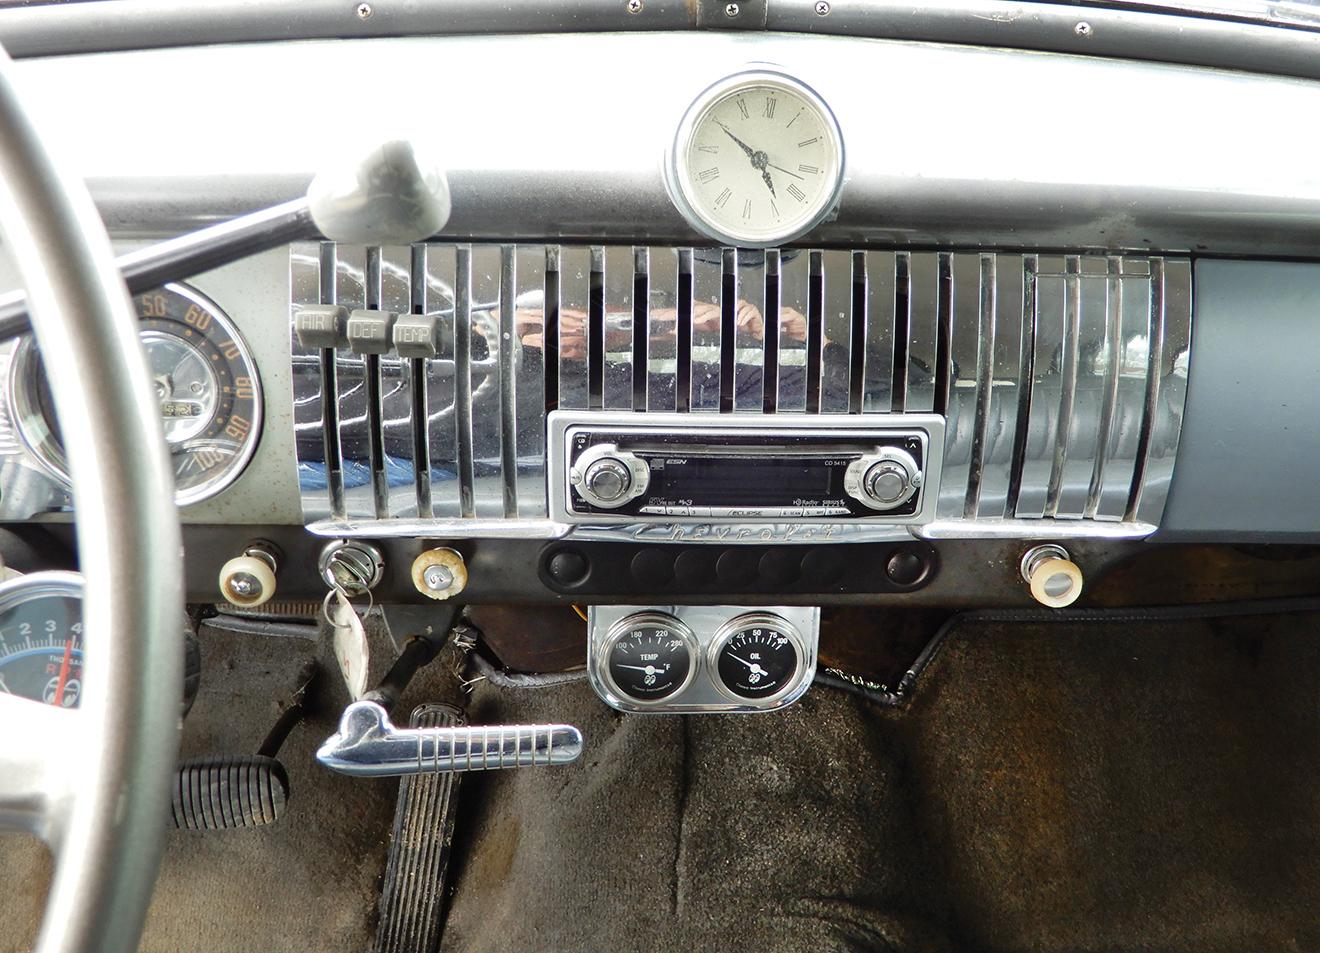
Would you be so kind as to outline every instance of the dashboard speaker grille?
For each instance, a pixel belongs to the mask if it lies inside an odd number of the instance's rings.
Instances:
[[[295,245],[291,253],[292,313],[320,304],[438,317],[435,356],[360,353],[362,347],[307,348],[293,335],[294,412],[305,518],[323,531],[465,535],[552,535],[546,506],[545,415],[553,408],[648,412],[815,414],[939,413],[948,421],[935,536],[1011,531],[1019,520],[1069,520],[1069,531],[1139,536],[1157,525],[1167,496],[1181,425],[1191,324],[1191,267],[1186,259],[1022,253],[479,244],[357,248],[324,243]]]

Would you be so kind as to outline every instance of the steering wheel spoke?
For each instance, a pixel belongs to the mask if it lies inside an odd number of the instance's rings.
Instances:
[[[25,698],[0,693],[0,736],[6,741],[0,749],[0,829],[19,829],[35,834],[50,842],[57,837],[67,808],[67,800],[73,789],[73,778],[83,745],[85,721],[76,710],[40,704]]]

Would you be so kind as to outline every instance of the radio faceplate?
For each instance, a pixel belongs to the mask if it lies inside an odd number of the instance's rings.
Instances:
[[[556,411],[549,416],[550,498],[552,519],[575,524],[634,523],[851,523],[913,525],[931,521],[935,515],[945,424],[939,415],[800,416],[672,414]]]

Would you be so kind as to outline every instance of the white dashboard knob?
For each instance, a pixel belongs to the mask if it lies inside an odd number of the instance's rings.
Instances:
[[[246,554],[231,559],[222,566],[219,576],[220,589],[227,601],[236,606],[244,608],[253,608],[264,604],[272,598],[276,591],[276,577],[272,567],[266,560],[254,555]]]

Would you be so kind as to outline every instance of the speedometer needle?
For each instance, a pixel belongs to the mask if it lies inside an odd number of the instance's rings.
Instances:
[[[56,690],[52,704],[58,707],[63,707],[63,698],[68,677],[73,645],[73,639],[68,639],[65,644],[64,653],[58,678]]]

